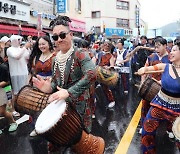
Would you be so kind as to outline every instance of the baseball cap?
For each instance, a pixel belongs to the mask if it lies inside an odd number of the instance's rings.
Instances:
[[[173,43],[173,40],[171,39],[167,39],[167,43]]]
[[[7,42],[11,39],[6,36],[3,36],[0,40],[0,42],[6,43]]]

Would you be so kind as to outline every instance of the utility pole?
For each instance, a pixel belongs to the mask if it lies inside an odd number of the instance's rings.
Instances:
[[[56,15],[56,0],[53,0],[53,15]]]

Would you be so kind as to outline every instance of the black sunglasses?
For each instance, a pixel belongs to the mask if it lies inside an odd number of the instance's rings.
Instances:
[[[60,36],[61,39],[65,39],[67,34],[71,31],[67,32],[62,32],[58,35],[52,35],[52,39],[55,41],[57,41]]]

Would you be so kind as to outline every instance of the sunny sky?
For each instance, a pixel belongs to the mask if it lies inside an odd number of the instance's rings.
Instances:
[[[162,26],[172,22],[177,22],[175,21],[180,20],[180,0],[139,0],[139,1],[141,5],[141,9],[140,16],[144,21],[148,23],[148,27],[151,28],[158,28]]]

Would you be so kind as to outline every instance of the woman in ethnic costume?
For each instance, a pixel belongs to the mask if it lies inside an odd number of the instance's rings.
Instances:
[[[52,60],[55,55],[55,53],[53,51],[53,45],[49,37],[47,36],[42,36],[38,38],[34,46],[33,47],[29,60],[28,65],[29,71],[32,76],[34,75],[38,75],[42,77],[44,79],[51,78],[52,76]],[[30,134],[31,138],[32,137],[37,135],[34,129]],[[36,119],[39,114],[39,112],[37,115],[33,115],[33,119],[35,119]],[[36,120],[34,120],[35,123]],[[30,81],[31,83],[31,80]]]
[[[34,75],[39,75],[44,78],[51,77],[52,75],[52,69],[51,71],[52,63],[52,59],[55,55],[53,51],[53,46],[49,37],[47,36],[43,36],[38,38],[33,48],[30,56],[28,65],[29,69],[29,72]]]
[[[155,137],[157,128],[158,128],[163,121],[167,121],[171,123],[173,123],[178,116],[180,116],[180,83],[179,79],[180,73],[180,42],[177,42],[173,47],[171,53],[170,52],[169,58],[172,63],[173,64],[163,64],[163,63],[152,66],[146,67],[144,67],[138,70],[138,74],[141,75],[145,74],[145,72],[157,70],[161,70],[165,71],[162,74],[161,81],[162,87],[158,94],[155,97],[150,103],[151,107],[148,112],[145,119],[144,118],[142,133],[142,149],[144,154],[150,154],[148,153],[154,154],[156,153],[155,144]],[[179,142],[177,145],[179,146]]]
[[[151,66],[155,65],[159,63],[170,63],[167,50],[166,51],[167,45],[167,41],[163,38],[159,38],[155,39],[155,50],[156,52],[151,54],[147,59],[145,64],[146,68],[147,66]],[[144,118],[145,118],[147,113],[150,108],[150,102],[146,100],[142,99],[142,103],[141,116],[141,124],[143,124]],[[148,76],[157,80],[158,81],[162,80],[161,79],[161,74],[163,73],[155,73],[150,75],[149,74]],[[147,75],[143,75],[141,78],[141,82],[145,82],[144,81],[147,76]]]
[[[108,40],[107,39],[104,43],[103,47],[103,51],[102,51],[98,53],[96,58],[97,60],[97,65],[105,68],[108,69],[111,67],[113,67],[115,62],[115,59],[112,53],[111,52],[112,47],[113,47],[111,42]],[[108,86],[104,84],[100,83],[104,92],[106,97],[107,97],[108,103],[108,108],[111,108],[115,106],[115,102],[113,94],[109,86]]]

